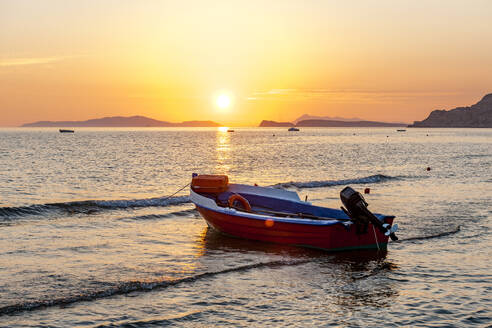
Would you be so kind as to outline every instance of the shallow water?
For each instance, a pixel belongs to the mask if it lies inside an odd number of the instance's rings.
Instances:
[[[212,129],[77,129],[76,134],[59,134],[56,129],[1,129],[0,137],[0,326],[11,327],[36,326],[139,327],[170,325],[181,326],[339,326],[362,327],[400,326],[433,326],[488,327],[492,321],[491,299],[492,129],[410,129],[403,133],[392,129],[303,129],[299,132],[288,132],[284,129],[237,129],[232,134]],[[255,183],[296,191],[314,203],[339,208],[339,190],[348,184],[358,189],[372,188],[366,198],[372,210],[397,217],[400,241],[389,243],[387,252],[368,251],[331,254],[307,249],[240,240],[222,236],[209,229],[188,201],[186,189],[167,197],[188,183],[192,173],[227,173],[233,182]]]

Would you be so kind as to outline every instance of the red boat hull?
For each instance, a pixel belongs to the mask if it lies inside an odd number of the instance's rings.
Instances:
[[[356,234],[356,227],[352,224],[349,228],[342,224],[326,225],[318,225],[281,222],[273,220],[261,220],[238,216],[234,216],[197,206],[197,209],[210,226],[220,232],[228,235],[241,238],[274,243],[294,245],[332,251],[336,251],[354,249],[385,249],[389,238],[373,227],[370,223],[366,233],[360,234]],[[385,219],[385,223],[392,224],[393,218],[389,217]]]

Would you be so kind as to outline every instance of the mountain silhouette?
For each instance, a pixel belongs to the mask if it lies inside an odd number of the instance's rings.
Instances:
[[[492,93],[484,96],[480,101],[473,105],[468,107],[458,107],[447,111],[445,110],[433,110],[426,119],[422,121],[416,121],[408,127],[447,127],[470,128],[492,128]]]
[[[133,116],[129,117],[116,116],[112,117],[107,117],[82,121],[41,121],[23,124],[22,127],[217,127],[222,125],[215,122],[209,121],[186,121],[179,123],[172,123],[170,122],[157,120],[143,116]]]

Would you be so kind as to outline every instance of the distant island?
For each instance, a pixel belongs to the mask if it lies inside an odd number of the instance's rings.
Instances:
[[[350,118],[350,119],[338,117],[331,117],[327,116],[323,117],[319,116],[313,116],[305,114],[292,122],[280,122],[265,120],[262,121],[259,126],[262,127],[332,127],[405,127],[408,125],[405,123],[380,122],[376,121],[366,121],[356,118]]]
[[[212,121],[186,121],[179,123],[175,123],[157,120],[142,116],[134,116],[128,117],[117,116],[113,117],[107,117],[96,119],[92,119],[84,121],[41,121],[24,124],[20,127],[218,127],[222,125]]]
[[[260,124],[259,127],[293,127],[294,125],[293,123],[289,122],[279,122],[267,120],[263,120]]]
[[[293,123],[296,124],[301,121],[310,120],[324,120],[343,121],[363,121],[362,119],[358,118],[349,118],[334,116],[315,116],[307,114],[303,114],[303,115],[294,120]]]
[[[492,128],[492,94],[487,94],[477,103],[468,107],[459,107],[448,111],[444,110],[433,110],[425,120],[421,121],[416,121],[408,127],[441,127],[472,128]]]
[[[305,120],[297,123],[296,126],[299,127],[398,127],[407,126],[407,123],[392,123],[388,122],[366,121],[349,121],[327,120]]]

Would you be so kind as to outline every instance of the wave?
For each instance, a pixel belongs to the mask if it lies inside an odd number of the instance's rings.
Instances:
[[[179,324],[181,324],[186,321],[193,321],[198,319],[205,313],[217,313],[213,310],[208,310],[206,311],[192,311],[177,315],[168,317],[159,317],[150,319],[146,319],[134,321],[123,321],[118,323],[114,323],[102,324],[94,327],[97,328],[102,328],[125,327],[161,327]]]
[[[419,240],[425,240],[429,239],[438,238],[451,235],[458,233],[461,229],[460,226],[457,226],[454,230],[442,232],[434,235],[425,236],[409,237],[411,238],[401,239],[393,242],[399,243],[400,242],[414,241]]]
[[[392,180],[396,180],[400,178],[388,176],[380,174],[374,175],[365,177],[352,179],[334,180],[309,181],[307,182],[292,182],[279,183],[272,186],[272,187],[280,189],[293,187],[305,189],[306,188],[315,188],[337,186],[341,185],[358,184],[379,183]]]
[[[454,159],[461,159],[478,158],[482,158],[491,157],[492,155],[490,154],[466,154],[462,155],[459,155],[451,157]]]
[[[171,197],[161,197],[141,199],[125,200],[90,200],[66,202],[41,204],[37,204],[17,207],[0,207],[0,222],[27,216],[41,216],[53,213],[58,213],[62,215],[69,214],[93,214],[103,210],[110,210],[147,207],[163,207],[188,203],[190,202],[189,196],[173,196]],[[316,181],[280,183],[270,186],[274,188],[281,189],[296,187],[297,188],[315,188],[354,184],[358,184],[379,183],[400,178],[379,174],[368,176],[360,178],[339,180],[330,180]]]
[[[352,280],[359,280],[368,278],[376,275],[384,271],[392,271],[398,267],[394,264],[386,261],[379,264],[373,269],[369,272],[365,274],[357,276],[352,276]]]
[[[20,217],[42,215],[54,212],[59,212],[62,214],[76,214],[80,213],[85,214],[92,214],[103,210],[135,208],[146,207],[163,207],[182,204],[190,202],[189,196],[176,196],[172,197],[162,197],[142,199],[126,200],[93,200],[66,202],[41,204],[16,207],[0,207],[0,220],[6,220]]]
[[[289,265],[298,265],[310,262],[307,260],[281,260],[277,261],[263,262],[226,269],[219,271],[207,272],[191,276],[173,280],[137,281],[131,281],[117,284],[112,287],[102,290],[96,291],[89,293],[47,300],[43,300],[14,304],[0,307],[0,316],[21,312],[28,311],[57,306],[64,306],[75,303],[87,301],[94,301],[103,298],[119,295],[125,295],[134,292],[147,292],[152,290],[165,288],[185,283],[195,282],[195,281],[229,273],[246,271],[259,268],[272,268]]]
[[[153,214],[137,216],[127,217],[120,218],[119,220],[125,221],[146,220],[157,220],[165,218],[181,217],[190,216],[191,214],[195,214],[199,212],[194,208],[189,209],[161,214]]]

